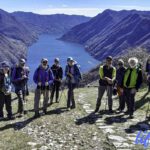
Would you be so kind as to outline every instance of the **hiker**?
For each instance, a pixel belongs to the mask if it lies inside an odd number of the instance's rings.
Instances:
[[[118,62],[118,67],[116,72],[116,76],[115,85],[116,89],[119,99],[119,106],[117,110],[117,111],[122,112],[124,110],[125,106],[125,101],[123,95],[123,88],[122,84],[123,82],[124,76],[126,69],[124,65],[124,61],[121,59],[119,59]]]
[[[2,68],[0,70],[0,119],[1,121],[4,117],[4,115],[3,111],[4,105],[6,106],[7,116],[8,119],[11,120],[9,119],[14,119],[13,115],[12,114],[11,98],[11,80],[10,71],[10,67],[8,62],[4,62],[0,65],[3,65],[1,66]]]
[[[108,101],[109,113],[113,113],[112,106],[113,102],[112,101],[113,83],[116,78],[116,71],[115,67],[112,66],[112,58],[113,57],[109,56],[107,57],[106,58],[106,64],[102,65],[99,70],[100,78],[99,82],[98,95],[96,106],[95,113],[98,112],[101,104],[101,100],[105,92],[106,91],[107,91]]]
[[[53,75],[51,70],[48,64],[48,59],[44,58],[41,61],[41,62],[40,66],[36,69],[33,77],[34,82],[38,85],[37,86],[35,90],[34,106],[35,116],[34,116],[35,118],[40,117],[39,109],[39,105],[41,96],[42,93],[44,98],[43,101],[43,113],[46,114],[47,114],[47,110],[49,97],[49,88],[50,86],[53,82]]]
[[[59,92],[63,76],[63,70],[59,63],[59,58],[55,58],[53,66],[51,68],[52,71],[54,76],[54,82],[52,86],[51,98],[49,99],[51,100],[50,103],[51,105],[53,102],[53,98],[56,90],[56,103],[60,102],[58,101],[59,97]]]
[[[146,71],[147,75],[148,87],[148,92],[150,92],[150,54],[149,56],[146,63]]]
[[[133,118],[134,109],[135,105],[135,97],[136,93],[140,87],[142,83],[142,72],[140,68],[136,66],[139,64],[138,63],[138,59],[134,57],[131,58],[130,57],[128,61],[129,65],[129,66],[126,71],[124,76],[123,83],[123,96],[125,99],[125,101],[127,105],[127,112],[126,110],[125,114],[129,115],[129,118]]]
[[[26,97],[26,86],[28,81],[29,71],[29,67],[28,67],[24,64],[26,63],[25,59],[21,59],[19,60],[19,64],[18,64],[13,68],[12,77],[12,82],[15,88],[15,92],[18,98],[18,109],[17,113],[19,113],[19,117],[22,117],[24,113],[25,114],[26,114],[25,105],[24,106],[26,99],[25,101]]]
[[[67,65],[65,71],[66,81],[68,88],[68,92],[67,107],[69,111],[70,108],[73,109],[76,107],[74,96],[74,90],[76,86],[77,86],[81,79],[81,74],[79,69],[77,65],[73,63],[75,62],[74,61],[72,57],[68,57],[67,61]]]

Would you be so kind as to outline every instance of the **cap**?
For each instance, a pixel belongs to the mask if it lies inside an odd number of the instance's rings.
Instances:
[[[4,60],[1,64],[2,68],[9,67],[10,67],[10,66],[9,62],[5,61]]]
[[[118,62],[118,64],[124,65],[124,63],[123,59],[119,59]]]
[[[112,60],[112,56],[108,56],[107,55],[106,60]]]
[[[22,58],[18,61],[21,63],[25,63],[26,62],[25,59]]]
[[[67,62],[72,61],[74,61],[72,57],[68,57],[67,60]]]
[[[60,61],[59,58],[55,58],[54,60],[55,62],[59,62]]]
[[[42,58],[41,63],[46,62],[48,62],[48,59],[46,58]]]

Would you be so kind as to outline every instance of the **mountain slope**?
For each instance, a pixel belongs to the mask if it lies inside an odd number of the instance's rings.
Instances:
[[[2,10],[0,10],[0,47],[0,59],[1,61],[6,60],[11,61],[12,63],[16,62],[19,57],[26,57],[26,47],[30,45],[31,45],[31,43],[35,41],[36,36],[32,33],[22,24],[18,21],[17,21],[15,17],[14,17],[9,13],[6,12]]]
[[[117,11],[107,10],[105,11],[89,21],[89,22],[79,25],[73,28],[67,33],[62,36],[61,39],[80,43],[85,45],[86,50],[90,53],[96,58],[100,60],[104,58],[108,55],[110,55],[115,56],[126,52],[126,49],[139,46],[142,47],[146,47],[148,50],[150,47],[150,43],[149,39],[150,31],[150,12],[134,11],[136,10],[128,11]]]
[[[16,63],[20,57],[26,58],[28,46],[30,45],[37,40],[39,34],[46,33],[62,33],[69,30],[71,27],[89,20],[90,19],[89,17],[79,16],[59,15],[39,15],[31,13],[17,12],[13,13],[9,13],[0,9],[0,58],[0,62],[6,60],[12,63]]]
[[[32,31],[40,33],[64,33],[66,32],[74,26],[75,26],[84,22],[86,22],[90,20],[90,17],[81,16],[73,15],[55,14],[57,15],[41,15],[32,13],[20,12],[14,12],[13,15],[14,16],[21,22],[28,26]]]

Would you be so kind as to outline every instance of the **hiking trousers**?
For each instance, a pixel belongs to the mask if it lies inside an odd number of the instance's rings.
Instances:
[[[26,93],[24,89],[16,89],[15,92],[18,98],[18,113],[23,113],[24,111],[25,95]]]
[[[76,107],[74,96],[74,91],[76,84],[72,83],[68,83],[68,95],[67,104],[67,108],[71,108],[69,107],[74,108]]]
[[[42,94],[43,96],[43,108],[42,106],[43,110],[43,111],[47,110],[49,97],[49,90],[48,89],[42,90],[38,88],[37,87],[35,91],[34,104],[34,109],[35,113],[39,113],[39,107],[41,96]]]
[[[51,99],[50,97],[51,100],[51,104],[53,102],[53,98],[56,91],[56,102],[58,102],[59,94],[60,87],[61,83],[59,82],[54,82],[53,86],[52,86]]]
[[[123,89],[118,86],[117,88],[117,92],[119,97],[119,110],[122,110],[120,111],[124,110],[125,106],[125,100],[122,92],[120,91]]]
[[[4,113],[3,112],[4,104],[6,107],[6,109],[8,118],[12,116],[12,112],[11,99],[11,94],[9,95],[4,95],[4,93],[2,92],[0,92],[0,117],[4,117]]]
[[[129,115],[133,115],[135,108],[135,94],[132,94],[131,91],[133,89],[124,88],[124,94],[123,94],[125,101],[127,105],[127,110],[129,113]]]
[[[96,108],[98,111],[101,105],[101,101],[106,90],[107,93],[108,99],[108,106],[109,110],[112,110],[112,94],[113,90],[112,86],[103,86],[99,85],[98,90],[98,96],[96,106]]]

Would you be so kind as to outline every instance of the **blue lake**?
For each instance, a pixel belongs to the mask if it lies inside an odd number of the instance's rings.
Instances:
[[[82,45],[74,43],[57,40],[61,35],[42,35],[38,38],[40,39],[30,47],[29,46],[28,53],[27,62],[31,72],[30,73],[30,83],[33,83],[32,78],[33,78],[33,74],[35,70],[39,65],[42,58],[48,58],[50,67],[52,65],[55,57],[59,57],[60,58],[60,62],[64,70],[66,63],[66,61],[67,57],[72,56],[78,63],[81,67],[80,68],[81,72],[86,72],[97,65],[99,62],[87,53]]]

